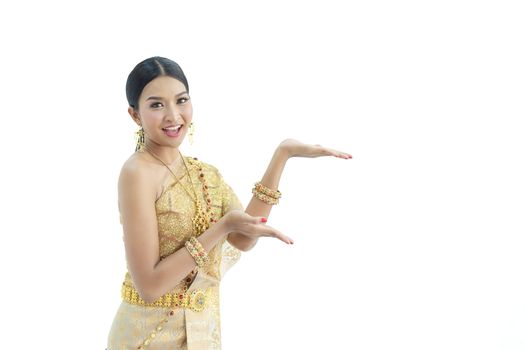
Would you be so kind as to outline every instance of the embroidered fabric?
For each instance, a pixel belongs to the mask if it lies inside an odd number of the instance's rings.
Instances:
[[[224,238],[208,253],[210,263],[196,274],[190,274],[169,293],[175,294],[188,285],[187,278],[191,279],[188,291],[199,289],[209,289],[210,293],[203,313],[182,308],[176,309],[162,329],[156,333],[159,321],[164,318],[170,309],[164,307],[135,305],[122,301],[115,316],[108,337],[108,350],[125,349],[136,349],[155,330],[155,336],[148,345],[147,349],[184,349],[188,350],[211,349],[221,349],[220,336],[219,284],[225,273],[239,260],[241,253]],[[192,219],[195,209],[195,203],[173,177],[155,203],[158,224],[159,250],[161,260],[179,249],[185,249],[184,243],[192,236]],[[209,164],[191,157],[185,156],[193,182],[197,184],[198,169],[200,165],[206,177],[214,215],[219,218],[231,210],[236,209],[243,210],[243,206],[232,189],[226,182],[217,168]],[[130,274],[126,271],[123,284],[127,288],[135,288]],[[204,204],[204,194],[201,187],[195,186],[200,201]],[[191,184],[187,175],[179,178],[188,189]]]

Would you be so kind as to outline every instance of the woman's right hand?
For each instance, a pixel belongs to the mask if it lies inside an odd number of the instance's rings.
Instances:
[[[293,244],[293,240],[274,228],[265,224],[262,217],[258,217],[252,216],[240,210],[231,210],[220,219],[224,221],[224,224],[228,231],[228,233],[232,232],[239,233],[250,238],[255,239],[262,237],[273,237],[279,239],[284,242],[289,244]]]

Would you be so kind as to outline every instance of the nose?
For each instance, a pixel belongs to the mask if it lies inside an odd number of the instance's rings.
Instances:
[[[166,113],[165,117],[171,121],[175,122],[176,123],[182,123],[183,119],[181,111],[179,109],[176,104],[172,103],[169,103],[166,109]]]

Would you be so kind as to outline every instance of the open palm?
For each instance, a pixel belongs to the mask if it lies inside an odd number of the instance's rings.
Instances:
[[[294,139],[286,139],[280,143],[279,147],[283,149],[290,157],[311,157],[332,156],[345,159],[349,159],[353,157],[348,153],[325,147],[318,144],[310,145],[312,144],[306,144]]]

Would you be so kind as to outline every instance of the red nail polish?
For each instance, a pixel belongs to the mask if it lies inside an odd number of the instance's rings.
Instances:
[[[261,222],[267,222],[267,218],[263,217],[262,219],[261,217]]]

